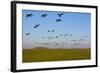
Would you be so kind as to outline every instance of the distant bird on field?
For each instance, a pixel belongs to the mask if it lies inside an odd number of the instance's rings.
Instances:
[[[31,34],[29,33],[24,34],[27,36]]]
[[[26,14],[26,17],[32,17],[34,15],[30,13],[31,14]]]
[[[58,13],[56,14],[60,17],[65,14],[61,13]]]
[[[56,19],[56,22],[64,21],[62,19]]]
[[[45,14],[42,14],[41,17],[43,18],[49,15]]]

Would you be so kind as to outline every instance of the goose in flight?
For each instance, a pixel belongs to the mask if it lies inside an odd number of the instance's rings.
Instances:
[[[28,14],[26,14],[27,19],[28,17],[32,17],[34,15],[30,13]]]
[[[60,17],[65,14],[61,13],[58,13],[56,14]]]
[[[56,22],[60,22],[64,20],[61,19],[56,19]]]
[[[42,14],[41,17],[43,18],[49,15],[45,14]]]
[[[40,24],[36,24],[34,27],[35,29],[40,26]]]
[[[27,36],[31,34],[29,33],[24,34]]]

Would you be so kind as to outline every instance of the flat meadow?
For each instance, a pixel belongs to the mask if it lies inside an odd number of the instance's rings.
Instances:
[[[41,62],[54,61],[60,61],[75,60],[80,60],[91,59],[91,52],[90,48],[84,48],[78,49],[80,48],[76,49],[78,48],[69,49],[65,49],[59,48],[53,49],[49,48],[37,47],[38,48],[28,49],[23,49],[22,52],[22,59],[23,63],[37,62]]]

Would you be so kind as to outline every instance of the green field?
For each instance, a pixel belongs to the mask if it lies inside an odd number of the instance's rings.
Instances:
[[[34,62],[38,62],[53,61],[59,61],[74,60],[79,60],[90,59],[91,57],[91,53],[90,55],[91,51],[90,53],[90,48],[78,49],[62,49],[58,48],[60,49],[55,49],[41,48],[36,48],[32,49],[23,49],[22,57],[22,61],[25,63]]]

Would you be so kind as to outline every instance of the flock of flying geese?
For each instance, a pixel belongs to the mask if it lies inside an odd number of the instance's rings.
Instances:
[[[46,38],[51,39],[59,38],[64,37],[62,38],[69,36],[70,36],[71,38],[72,34],[65,33],[67,34],[62,34],[54,36],[49,36]],[[51,32],[55,32],[55,30],[50,31],[50,30],[47,31]],[[45,37],[42,37],[42,39],[45,39]]]
[[[45,39],[45,38],[49,39],[53,39],[57,38],[70,36],[70,37],[74,35],[67,33],[66,34],[62,34],[55,36],[41,37],[41,39]],[[63,13],[57,13],[58,19],[57,17],[56,22],[60,22],[63,21],[61,17],[65,14]],[[85,36],[80,36],[82,37],[78,40],[71,40],[71,42],[75,42],[84,41],[86,41],[84,40],[89,37]],[[26,18],[29,18],[33,16],[33,14],[31,13],[27,14],[26,13]],[[35,28],[33,29],[37,29],[40,25],[41,24],[35,24],[33,27]],[[41,18],[45,18],[49,15],[45,13],[46,14],[42,14],[41,17]],[[56,30],[47,30],[48,33],[53,33],[51,32],[56,33]],[[32,33],[29,32],[24,35],[28,36]],[[79,43],[75,43],[72,45],[79,45]],[[48,44],[48,45],[50,44],[46,43],[44,44]],[[55,44],[58,45],[58,43]],[[42,44],[43,44],[43,43],[42,42]]]
[[[61,18],[57,18],[56,21],[56,22],[60,22],[64,20],[61,19],[62,15],[64,15],[64,13],[57,13],[57,15]],[[32,17],[34,15],[31,13],[27,14],[26,13],[26,18]],[[48,16],[48,14],[44,13],[46,14],[42,14],[41,17],[42,18],[44,18]],[[35,29],[39,27],[41,25],[39,24],[35,24],[34,27]],[[26,36],[30,35],[32,33],[27,32],[29,33],[26,33]],[[52,30],[52,32],[55,32],[55,30]],[[47,31],[50,32],[50,30]]]
[[[53,48],[51,47],[56,48],[69,48],[67,47],[71,48],[76,47],[82,45],[81,43],[85,41],[86,39],[87,38],[89,37],[85,36],[81,36],[81,38],[76,40],[66,40],[66,42],[62,41],[64,42],[55,42],[57,41],[53,42],[34,42],[34,46],[37,47],[48,47]],[[63,34],[62,36],[64,36]],[[54,37],[53,36],[53,38],[54,38]],[[85,48],[85,45],[84,46]]]

